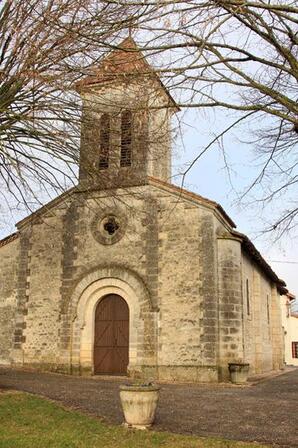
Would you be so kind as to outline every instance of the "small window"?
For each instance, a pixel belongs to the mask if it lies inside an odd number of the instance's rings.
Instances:
[[[131,111],[127,110],[121,114],[121,149],[120,166],[123,167],[131,166],[132,152],[132,115]]]
[[[292,358],[298,358],[298,342],[292,342]]]
[[[246,280],[246,300],[247,310],[247,314],[250,315],[250,297],[249,282],[247,278]]]
[[[99,165],[99,169],[104,169],[108,168],[109,164],[109,160],[110,140],[110,116],[107,114],[103,114],[100,119],[100,144]]]
[[[269,296],[267,293],[267,322],[269,325],[270,321],[270,305]]]

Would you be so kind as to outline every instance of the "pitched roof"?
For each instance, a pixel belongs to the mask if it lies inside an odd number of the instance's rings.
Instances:
[[[102,60],[98,66],[93,68],[93,73],[87,76],[75,84],[79,91],[89,86],[100,84],[109,81],[113,81],[119,79],[124,79],[131,76],[142,75],[150,76],[157,81],[168,98],[171,104],[171,106],[178,110],[179,108],[167,89],[158,76],[155,70],[148,63],[135,42],[130,36],[121,42],[118,46],[112,47],[112,51],[106,56]]]
[[[242,241],[242,247],[251,257],[262,269],[274,283],[276,283],[279,292],[283,295],[289,293],[286,287],[286,283],[281,279],[276,274],[271,267],[262,256],[260,252],[257,249],[252,242],[246,235],[239,232],[235,230],[232,230],[232,234],[237,237],[239,237]]]
[[[37,217],[47,212],[60,203],[65,200],[71,197],[74,192],[78,191],[78,187],[76,186],[75,186],[64,192],[55,198],[50,201],[46,204],[42,206],[38,209],[18,222],[17,221],[16,225],[18,229],[28,222]]]
[[[214,201],[208,199],[202,196],[187,190],[183,188],[170,183],[166,182],[154,177],[149,177],[149,184],[160,186],[178,194],[185,198],[193,199],[194,200],[205,205],[210,206],[218,210],[220,213],[233,229],[237,226],[233,221],[224,210],[221,205]]]
[[[84,85],[95,84],[113,79],[123,75],[129,75],[137,73],[148,73],[148,68],[150,73],[153,71],[138,49],[136,44],[132,38],[128,37],[117,47],[115,47],[108,55],[104,57],[98,66],[93,68],[93,73],[83,79],[81,83]]]
[[[17,232],[15,232],[0,240],[0,247],[2,247],[15,240],[19,237],[19,233]]]
[[[292,293],[291,292],[287,292],[286,296],[287,296],[290,301],[296,300],[296,296]]]

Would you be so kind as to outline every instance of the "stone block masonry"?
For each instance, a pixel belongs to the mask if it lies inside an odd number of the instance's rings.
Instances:
[[[18,332],[15,324],[17,304],[21,299],[16,286],[18,281],[18,262],[20,255],[20,241],[18,236],[3,246],[0,246],[0,364],[11,364],[11,355],[15,345],[22,342],[23,332],[23,313],[19,313],[19,319]],[[26,301],[26,293],[25,288],[22,290],[24,299],[22,302]],[[24,274],[24,287],[26,284],[26,271]]]
[[[227,235],[218,239],[218,301],[219,305],[218,314],[219,338],[219,372],[220,380],[228,380],[229,376],[228,367],[228,363],[243,360],[243,302],[241,282],[241,242],[237,239]]]
[[[97,303],[106,293],[120,294],[129,305],[130,314],[129,361],[128,372],[133,377],[151,380],[191,382],[228,381],[228,362],[245,361],[250,363],[252,373],[281,367],[282,348],[278,304],[279,296],[275,286],[242,250],[241,239],[231,235],[226,224],[219,220],[212,209],[158,187],[146,185],[141,188],[124,189],[111,199],[107,191],[77,194],[67,205],[63,203],[47,214],[22,226],[18,239],[0,248],[1,284],[1,362],[32,366],[39,369],[89,375],[93,373],[94,314]],[[124,228],[112,244],[106,244],[96,237],[94,228],[107,210],[111,210]],[[247,277],[251,283],[249,313],[244,283]],[[271,306],[268,315],[267,302]]]

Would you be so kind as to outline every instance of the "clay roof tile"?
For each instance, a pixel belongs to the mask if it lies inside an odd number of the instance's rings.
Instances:
[[[138,47],[135,41],[130,36],[117,46],[111,46],[111,52],[101,60],[100,64],[92,69],[92,73],[76,83],[76,87],[78,91],[85,89],[93,85],[101,84],[105,82],[119,80],[134,76],[148,76],[157,81],[162,89],[169,98],[171,106],[179,110],[179,108],[167,89],[160,79],[153,67],[151,67]]]
[[[14,233],[0,240],[0,247],[2,247],[13,241],[19,237],[19,233],[17,232]]]

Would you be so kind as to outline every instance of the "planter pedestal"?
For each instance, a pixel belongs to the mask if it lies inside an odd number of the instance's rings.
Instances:
[[[231,382],[235,384],[243,384],[247,382],[248,375],[249,371],[249,363],[229,363],[229,370],[230,374]]]
[[[125,419],[127,426],[139,429],[148,429],[153,423],[157,406],[160,387],[151,385],[140,386],[120,385],[120,398]]]

